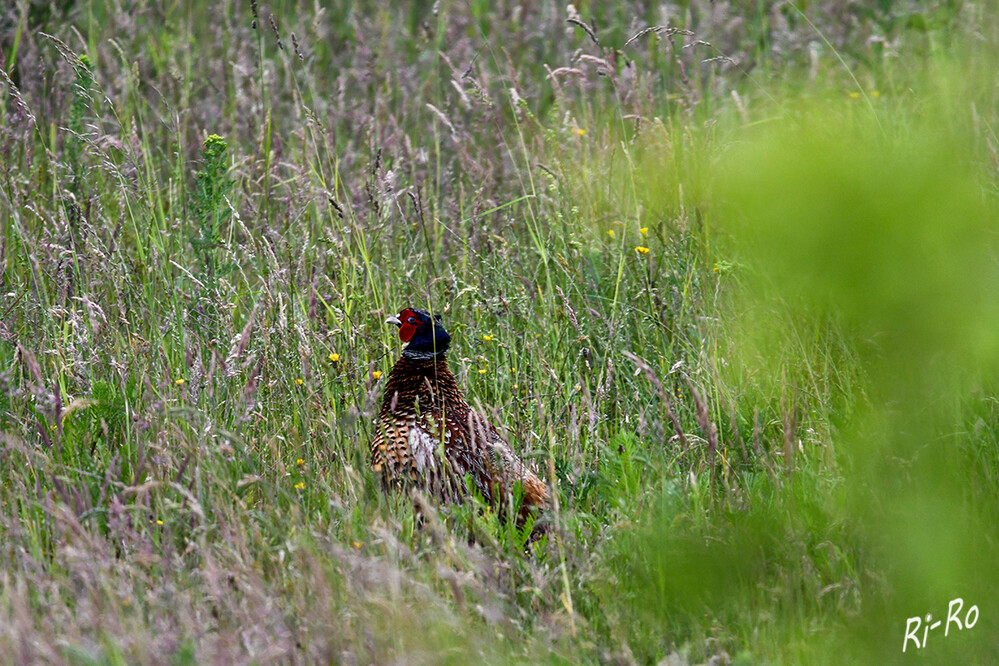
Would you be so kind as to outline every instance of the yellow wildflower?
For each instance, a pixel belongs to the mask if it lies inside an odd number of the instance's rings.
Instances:
[[[302,378],[298,378],[297,380],[296,378],[296,384],[298,384],[300,386],[304,384],[304,380]]]
[[[341,356],[337,353],[330,353],[328,357],[331,362],[335,363],[339,361]]]
[[[644,236],[645,235],[648,233],[649,229],[648,227],[643,227],[639,229],[640,234]]]
[[[486,374],[487,370],[488,369],[482,368],[481,368],[478,370],[479,374]]]
[[[305,461],[303,458],[298,458],[296,461],[296,465],[300,466],[304,465]]]
[[[574,131],[576,135],[581,137],[586,135],[586,130],[581,128],[575,128]]]
[[[856,91],[853,91],[848,94],[849,98],[855,100],[860,98],[861,96],[860,92]]]
[[[304,490],[307,484],[303,481],[299,481],[301,482],[296,483],[294,487],[297,490]]]
[[[488,334],[482,336],[482,340],[486,342],[492,341],[495,337],[492,335]]]
[[[178,386],[182,386],[184,384],[185,380],[182,378],[177,378],[179,379],[175,380],[175,384]]]
[[[642,254],[646,254],[650,252],[650,248],[641,246],[636,246],[635,249],[636,252]]]
[[[156,523],[158,526],[162,526],[164,524],[162,520],[157,518]]]
[[[372,377],[374,380],[378,380],[382,376],[382,372],[380,371],[373,371],[372,373]]]
[[[615,237],[614,236],[614,231],[613,229],[609,229],[608,231],[607,229],[607,235],[611,238]]]

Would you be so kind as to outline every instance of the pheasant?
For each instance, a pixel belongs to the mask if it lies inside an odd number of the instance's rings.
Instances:
[[[461,502],[473,487],[487,502],[495,504],[510,500],[515,484],[521,483],[523,497],[517,521],[522,524],[529,515],[538,513],[548,501],[549,494],[545,483],[522,462],[493,426],[469,407],[446,360],[451,338],[443,326],[441,317],[416,308],[406,308],[397,316],[389,317],[385,322],[399,326],[399,337],[407,345],[389,375],[372,445],[372,469],[382,477],[386,486],[396,485],[421,487],[444,502]]]

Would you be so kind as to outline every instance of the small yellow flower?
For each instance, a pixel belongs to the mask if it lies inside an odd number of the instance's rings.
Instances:
[[[721,275],[727,274],[732,272],[735,270],[736,266],[730,262],[725,260],[721,260],[714,263],[712,267],[712,271]]]
[[[331,362],[335,363],[339,361],[341,356],[337,353],[330,353],[328,357]]]
[[[186,381],[182,378],[179,378],[175,380],[175,384],[178,386],[182,386],[185,382]]]
[[[479,374],[486,374],[487,370],[488,369],[482,368],[481,368],[478,370]]]
[[[382,376],[382,372],[380,371],[373,371],[372,373],[372,377],[374,380],[378,380]]]
[[[488,334],[482,336],[482,340],[486,342],[492,341],[495,337],[492,335],[488,335]]]
[[[644,236],[645,235],[648,233],[649,229],[648,227],[643,227],[639,229],[640,234]]]
[[[641,246],[636,246],[635,249],[636,252],[642,254],[646,254],[650,252],[650,248]]]
[[[575,128],[574,131],[575,134],[580,137],[585,136],[586,132],[586,130],[581,128]]]
[[[872,91],[871,91],[870,95],[874,98],[879,98],[880,96],[880,92],[876,90]]]
[[[853,91],[848,94],[849,98],[855,100],[860,98],[861,96],[860,92],[856,91]]]
[[[164,524],[162,520],[158,519],[157,518],[156,523],[158,526],[162,526]]]
[[[300,378],[296,379],[296,384],[298,384],[300,386],[304,384],[304,380]]]
[[[609,229],[608,231],[607,229],[607,235],[611,238],[613,238],[615,234],[613,229]]]
[[[581,384],[576,384],[574,388],[578,391],[582,389],[582,388]]]
[[[517,370],[513,367],[510,367],[509,370],[511,373],[515,373],[516,371]]]
[[[300,458],[296,460],[296,465],[301,466],[305,464],[305,460],[302,458]]]
[[[355,549],[360,549],[362,546],[361,542],[357,541],[353,541],[353,543],[352,544]]]
[[[301,482],[296,483],[294,487],[297,490],[304,490],[307,484],[303,481],[299,481]]]

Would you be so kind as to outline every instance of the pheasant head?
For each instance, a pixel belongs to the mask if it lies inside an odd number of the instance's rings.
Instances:
[[[399,326],[399,335],[402,342],[407,344],[402,353],[403,357],[413,359],[427,359],[444,354],[448,350],[451,338],[443,326],[441,316],[437,315],[431,316],[429,312],[414,308],[406,308],[397,316],[390,316],[385,322]]]

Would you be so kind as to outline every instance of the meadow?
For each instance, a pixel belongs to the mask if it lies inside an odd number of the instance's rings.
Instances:
[[[668,3],[376,2],[15,1],[0,10],[0,663],[633,663],[688,664],[999,663],[999,251],[998,17],[991,2],[685,1]],[[401,345],[385,318],[410,305],[441,312],[453,340],[450,362],[471,404],[488,416],[555,491],[547,535],[535,543],[495,506],[446,506],[383,492],[367,461],[383,384]],[[960,628],[947,618],[960,598]]]

